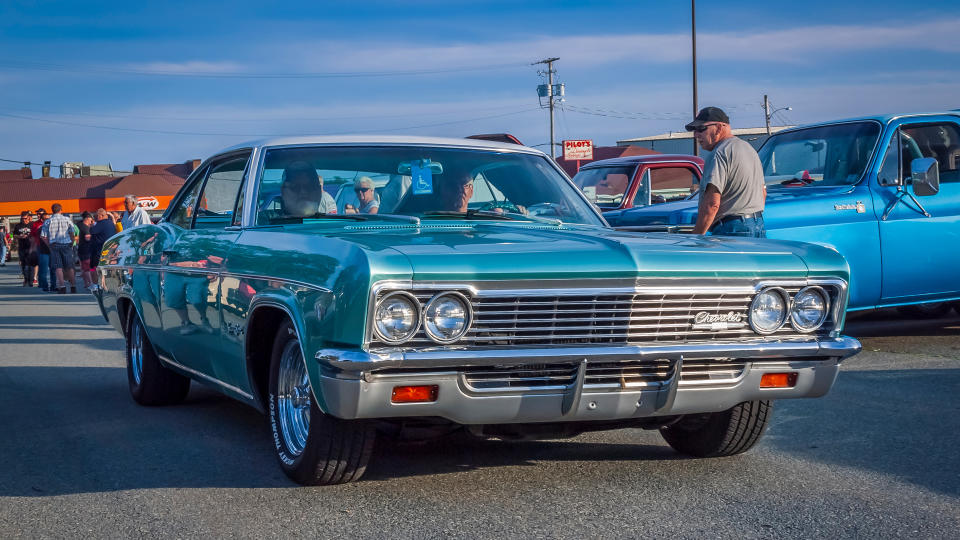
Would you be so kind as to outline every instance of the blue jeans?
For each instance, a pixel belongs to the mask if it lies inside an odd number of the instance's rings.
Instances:
[[[49,265],[50,259],[50,255],[46,253],[37,252],[38,268],[38,284],[41,289],[48,289],[52,286],[48,283],[48,279],[50,271]]]
[[[0,264],[4,264],[5,266],[8,248],[6,244],[0,244]]]
[[[721,224],[716,225],[709,230],[710,234],[716,236],[733,236],[765,238],[765,231],[763,217],[761,216],[746,218],[741,216],[731,219]]]

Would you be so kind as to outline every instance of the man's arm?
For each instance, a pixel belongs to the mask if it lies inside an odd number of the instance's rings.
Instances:
[[[717,187],[712,184],[707,184],[704,190],[701,194],[698,207],[697,222],[693,231],[694,234],[705,234],[713,223],[720,206],[721,195]]]

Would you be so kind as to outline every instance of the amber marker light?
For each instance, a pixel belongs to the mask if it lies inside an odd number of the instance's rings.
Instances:
[[[406,403],[433,402],[437,400],[438,390],[438,385],[425,385],[421,386],[397,386],[392,389],[391,403]]]
[[[762,375],[760,384],[760,388],[793,388],[796,384],[798,373],[793,372],[791,373],[767,373]]]

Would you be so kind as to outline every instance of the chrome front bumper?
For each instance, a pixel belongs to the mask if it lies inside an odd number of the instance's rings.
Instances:
[[[839,337],[806,341],[769,341],[746,343],[719,343],[642,346],[565,348],[561,349],[451,350],[377,353],[324,349],[315,354],[321,368],[319,395],[326,413],[345,419],[425,416],[440,417],[462,424],[486,424],[613,420],[722,411],[746,400],[820,397],[829,391],[838,373],[840,360],[860,352],[860,343],[853,338]],[[558,391],[516,391],[508,388],[499,393],[479,392],[469,386],[457,368],[472,366],[510,366],[546,363],[571,363],[579,366],[575,382]],[[663,383],[640,388],[594,390],[584,387],[584,374],[588,363],[646,360],[668,359],[676,363],[673,377]],[[695,359],[735,359],[748,361],[744,373],[734,380],[711,383],[679,381],[683,361]],[[436,402],[398,404],[390,402],[393,388],[402,385],[437,385],[439,389]],[[797,383],[793,388],[760,389],[760,379],[765,372],[797,372]]]

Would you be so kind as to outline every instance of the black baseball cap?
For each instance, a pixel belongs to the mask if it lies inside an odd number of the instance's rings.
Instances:
[[[699,111],[695,118],[695,120],[685,125],[685,129],[688,131],[693,131],[698,127],[702,126],[706,123],[717,122],[729,124],[729,119],[726,113],[718,107],[705,107]]]

